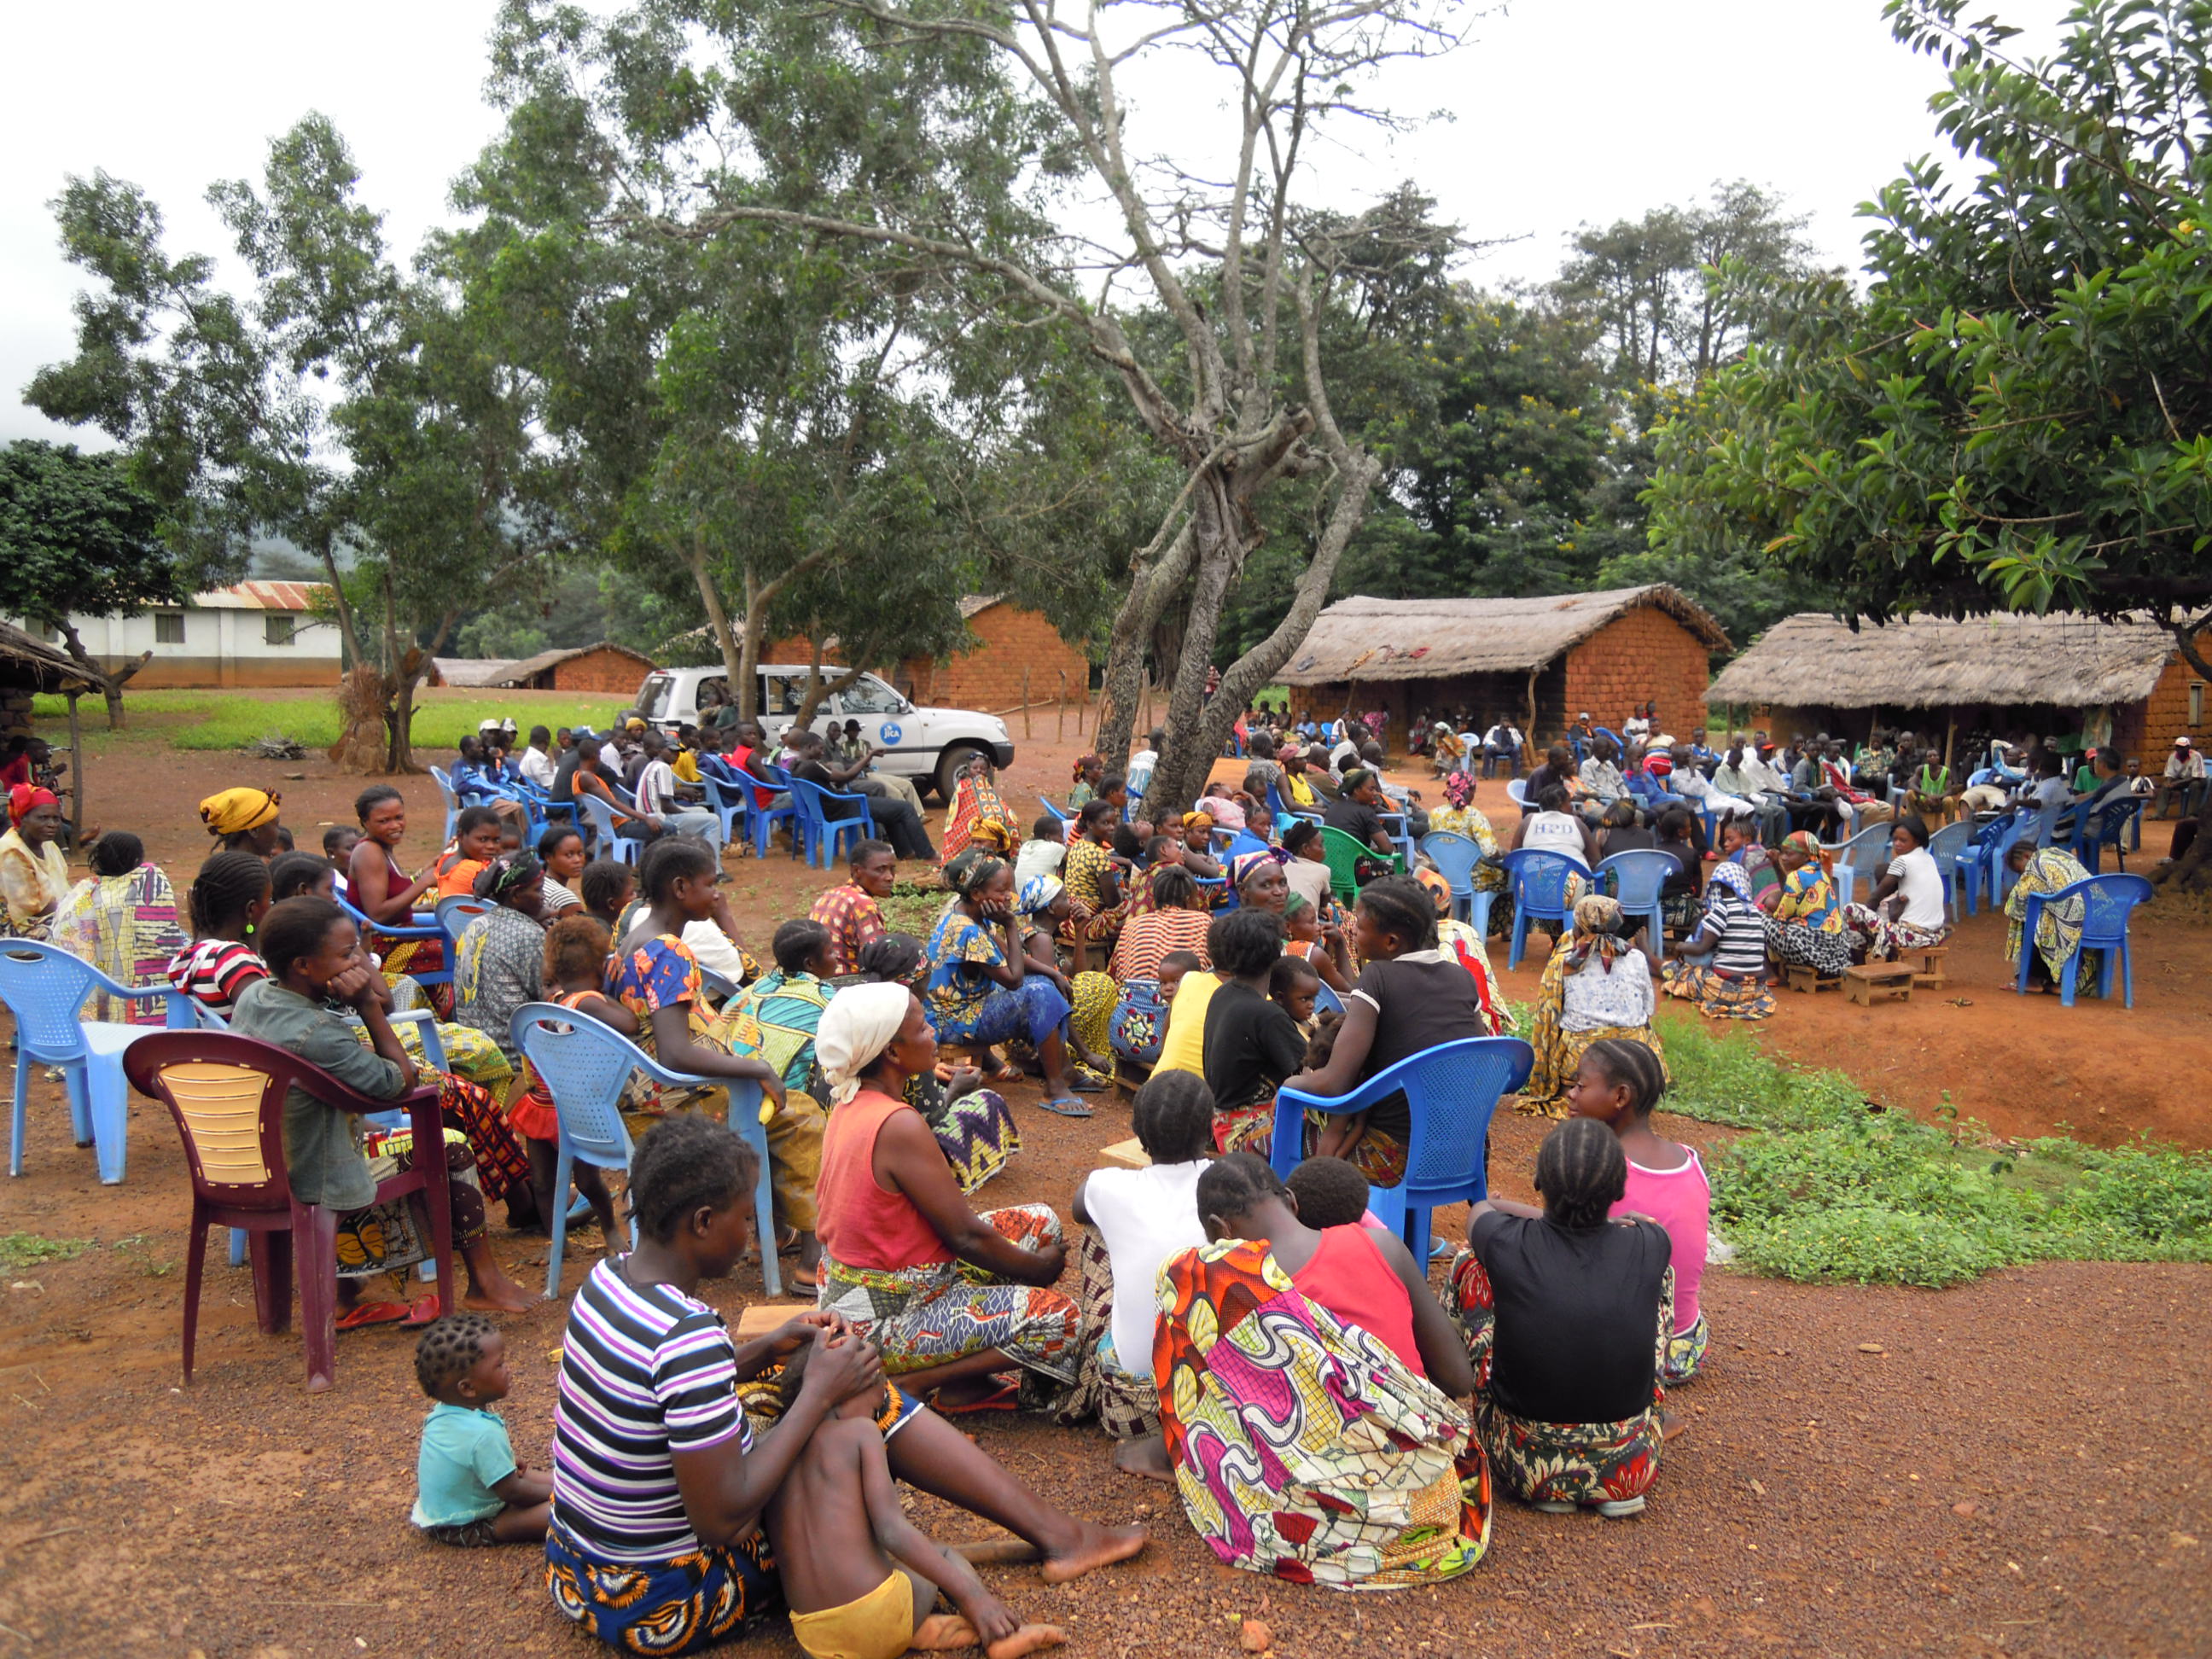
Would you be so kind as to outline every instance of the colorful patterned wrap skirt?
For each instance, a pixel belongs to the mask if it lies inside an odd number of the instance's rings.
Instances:
[[[881,1349],[885,1369],[891,1376],[928,1368],[995,1347],[1020,1367],[1023,1408],[1056,1413],[1079,1381],[1083,1367],[1079,1310],[1074,1300],[1054,1289],[1005,1283],[959,1261],[929,1263],[900,1270],[848,1267],[824,1255],[817,1305],[840,1313]],[[1014,1242],[1033,1250],[1063,1242],[1060,1220],[1049,1204],[1033,1204],[981,1212],[980,1218]]]
[[[1115,1350],[1110,1332],[1116,1289],[1108,1249],[1097,1235],[1086,1228],[1078,1232],[1073,1253],[1079,1272],[1078,1307],[1085,1329],[1096,1329],[1099,1335],[1090,1349],[1090,1364],[1094,1373],[1089,1402],[1103,1430],[1115,1440],[1127,1440],[1161,1431],[1159,1401],[1152,1371],[1150,1353],[1133,1355],[1134,1369]],[[1131,1294],[1146,1295],[1147,1291],[1133,1288]]]
[[[545,1544],[548,1589],[557,1610],[608,1645],[638,1655],[677,1656],[757,1632],[782,1609],[782,1596],[764,1531],[729,1547],[703,1547],[653,1564],[602,1563],[586,1556],[574,1537],[556,1521],[549,1525]]]
[[[909,1079],[904,1097],[923,1115],[953,1171],[964,1195],[970,1195],[1004,1169],[1023,1145],[1011,1108],[1001,1095],[992,1090],[980,1088],[949,1099],[945,1085],[933,1077]]]
[[[1705,1017],[1756,1020],[1771,1018],[1777,1008],[1771,990],[1760,978],[1752,975],[1739,976],[1678,957],[1667,961],[1662,968],[1660,991],[1664,994],[1692,1002]]]
[[[1449,1264],[1443,1300],[1467,1340],[1477,1381],[1475,1423],[1481,1444],[1497,1469],[1498,1484],[1510,1494],[1530,1503],[1569,1503],[1585,1505],[1630,1498],[1648,1492],[1659,1472],[1663,1438],[1658,1407],[1665,1396],[1660,1376],[1673,1334],[1673,1270],[1666,1273],[1656,1334],[1654,1401],[1650,1408],[1620,1422],[1565,1424],[1539,1421],[1507,1412],[1488,1394],[1495,1331],[1493,1289],[1474,1251],[1462,1247]]]
[[[1464,1412],[1360,1328],[1345,1326],[1297,1291],[1262,1242],[1231,1240],[1180,1253],[1164,1265],[1156,1290],[1162,1310],[1152,1359],[1163,1428],[1188,1519],[1223,1563],[1290,1581],[1350,1589],[1387,1589],[1438,1583],[1471,1571],[1487,1549],[1492,1506],[1488,1466]]]

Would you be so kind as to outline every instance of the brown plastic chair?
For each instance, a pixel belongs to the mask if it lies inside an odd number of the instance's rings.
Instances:
[[[149,1033],[125,1052],[125,1070],[135,1088],[167,1105],[182,1137],[194,1187],[182,1337],[185,1381],[191,1379],[208,1227],[234,1227],[247,1231],[258,1322],[264,1334],[279,1334],[289,1327],[295,1254],[310,1390],[328,1389],[334,1374],[337,1209],[300,1202],[289,1188],[282,1137],[283,1102],[295,1085],[323,1103],[355,1115],[405,1112],[417,1146],[442,1150],[444,1128],[434,1085],[384,1101],[362,1095],[289,1051],[251,1037],[208,1030]],[[377,1186],[375,1202],[420,1194],[438,1268],[438,1311],[450,1314],[455,1306],[447,1165],[443,1156],[432,1156]]]

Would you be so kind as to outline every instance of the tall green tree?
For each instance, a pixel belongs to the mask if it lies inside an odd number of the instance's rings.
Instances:
[[[71,615],[101,617],[133,614],[155,604],[175,604],[185,598],[176,556],[163,539],[160,503],[132,481],[127,459],[112,453],[85,454],[73,446],[23,439],[0,449],[0,611],[58,633],[69,653],[102,688],[112,729],[124,726],[123,687],[155,653],[149,652],[109,672],[92,659],[71,619]]]
[[[1653,545],[1689,553],[1749,537],[1784,569],[1815,583],[1842,615],[2073,608],[2108,616],[2142,608],[2167,623],[2192,665],[2212,677],[2195,636],[2212,618],[2212,315],[2211,5],[2205,0],[2081,0],[2051,57],[2016,56],[2016,32],[1990,19],[1967,23],[1956,0],[1891,0],[1885,10],[1898,40],[1942,58],[1951,74],[1930,108],[1973,182],[1954,186],[1931,161],[1917,164],[1869,205],[1865,296],[1836,279],[1804,280],[1779,293],[1771,333],[1661,432]]]

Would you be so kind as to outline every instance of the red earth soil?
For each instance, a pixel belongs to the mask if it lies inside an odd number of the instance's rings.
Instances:
[[[1705,1293],[1716,1334],[1708,1373],[1673,1401],[1690,1419],[1643,1518],[1545,1517],[1501,1501],[1485,1564],[1463,1580],[1431,1590],[1358,1597],[1275,1584],[1215,1565],[1166,1491],[1112,1473],[1103,1437],[998,1418],[964,1423],[1022,1479],[1087,1517],[1150,1522],[1155,1540],[1134,1564],[1054,1589],[1022,1566],[985,1570],[1019,1615],[1066,1626],[1073,1653],[1237,1652],[1242,1620],[1263,1621],[1277,1653],[1462,1656],[1734,1654],[2178,1655],[2206,1651],[2209,1455],[2188,1427],[2212,1407],[2212,1268],[2046,1263],[1948,1291],[1800,1286],[1715,1270]],[[176,1364],[188,1190],[176,1137],[157,1107],[135,1103],[128,1182],[104,1188],[69,1139],[58,1088],[33,1080],[27,1175],[0,1187],[0,1232],[88,1242],[76,1259],[16,1267],[0,1287],[0,1654],[147,1654],[286,1659],[339,1654],[600,1653],[550,1611],[532,1550],[453,1551],[422,1543],[405,1523],[421,1399],[405,1335],[385,1329],[342,1338],[337,1388],[307,1395],[298,1343],[254,1330],[247,1277],[211,1250],[197,1379],[185,1389]],[[1970,921],[1954,949],[1948,998],[1870,1010],[1790,994],[1757,1039],[1793,1059],[1841,1067],[1883,1104],[1931,1114],[1948,1102],[2009,1136],[2065,1126],[2102,1143],[2145,1130],[2196,1146],[2208,1144],[2200,1079],[2212,1044],[2188,987],[2203,984],[2212,935],[2156,906],[2137,918],[2136,1009],[2014,997],[2002,981],[2002,926]],[[320,763],[260,763],[170,751],[154,719],[95,750],[96,790],[182,884],[207,847],[191,805],[234,782],[276,787],[306,847],[361,786]],[[1126,1100],[1107,1096],[1089,1123],[1021,1111],[1026,1151],[981,1201],[1064,1203],[1100,1146],[1128,1134]],[[523,1460],[546,1461],[562,1304],[507,1320],[517,1382],[505,1409]],[[733,904],[757,939],[829,879],[781,856],[732,863]],[[1007,785],[1021,803],[1065,785],[1075,743],[1021,746]],[[1498,1189],[1522,1198],[1541,1122],[1507,1115],[1495,1130]],[[544,1243],[495,1228],[496,1249],[519,1281],[543,1278]],[[945,1539],[984,1536],[985,1525],[917,1498],[916,1518]],[[436,793],[411,779],[417,858],[433,852]],[[744,1269],[709,1294],[733,1319],[760,1288]],[[1726,1132],[1662,1117],[1662,1133],[1716,1147]],[[573,1290],[595,1252],[572,1240],[562,1284]],[[1541,965],[1541,945],[1506,985],[1525,999]],[[781,1656],[797,1652],[781,1624],[750,1645]],[[1510,811],[1495,782],[1480,804]]]

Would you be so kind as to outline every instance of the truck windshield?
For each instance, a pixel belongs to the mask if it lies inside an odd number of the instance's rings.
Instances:
[[[672,677],[657,673],[648,677],[640,692],[636,703],[639,712],[647,720],[658,720],[666,713],[672,688]]]
[[[863,675],[837,692],[837,698],[842,712],[849,714],[884,714],[895,712],[900,708],[902,701],[892,689],[871,676]]]

